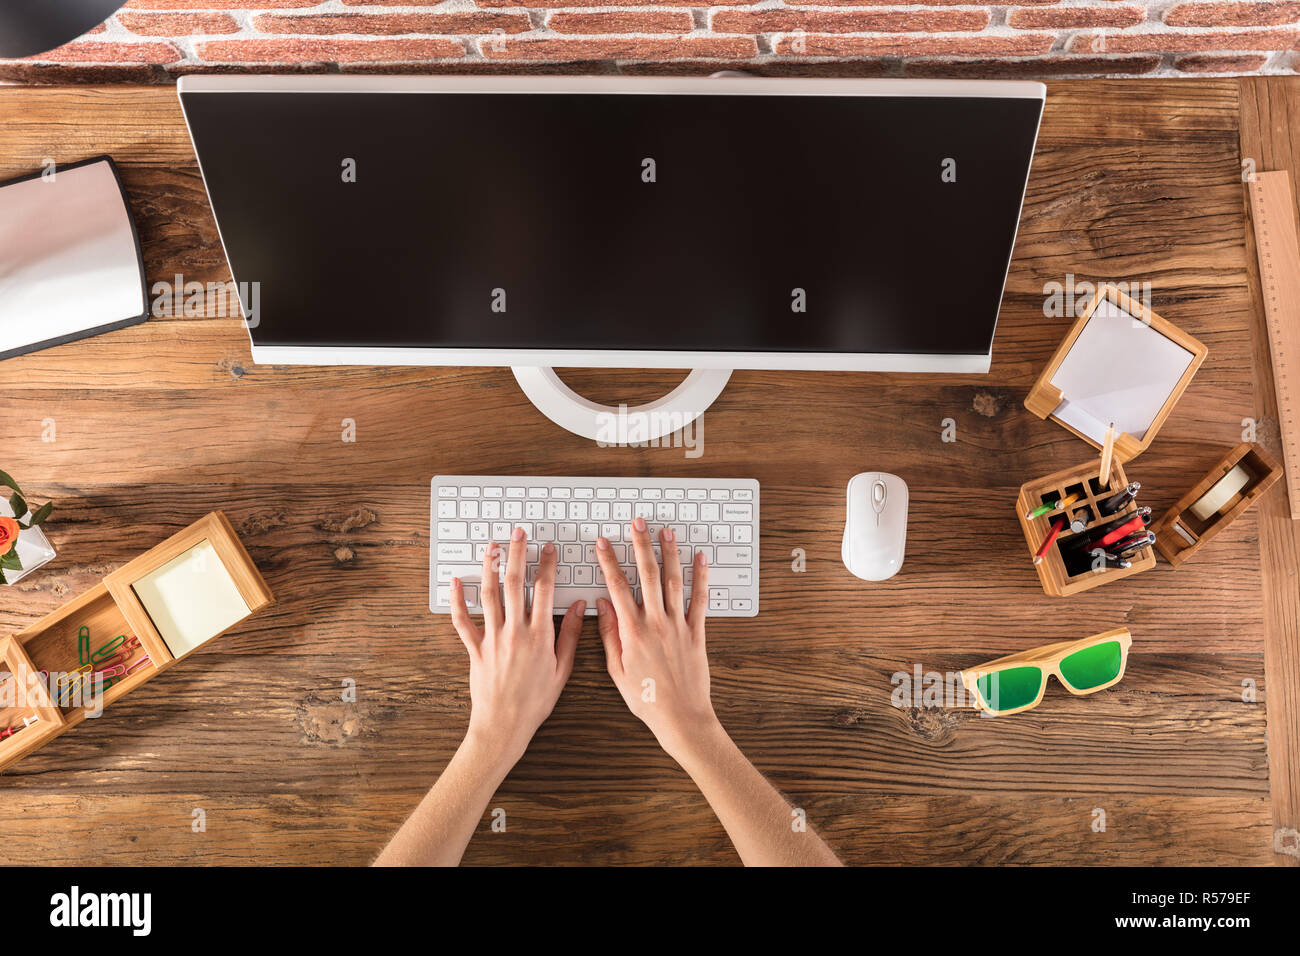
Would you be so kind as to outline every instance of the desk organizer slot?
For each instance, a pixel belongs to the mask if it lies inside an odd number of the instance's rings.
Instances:
[[[1036,567],[1044,592],[1052,596],[1069,596],[1147,570],[1155,565],[1155,553],[1149,545],[1135,552],[1128,568],[1105,568],[1093,571],[1091,557],[1067,558],[1062,545],[1092,530],[1094,526],[1137,514],[1138,506],[1131,500],[1112,515],[1101,516],[1099,503],[1124,488],[1129,483],[1119,462],[1113,462],[1109,484],[1099,481],[1097,461],[1093,461],[1023,485],[1017,501],[1017,513],[1031,555],[1036,553],[1047,537],[1055,519],[1080,514],[1088,520],[1088,527],[1081,532],[1074,532],[1067,525]],[[1080,495],[1079,499],[1066,509],[1034,518],[1025,516],[1039,504],[1052,502],[1071,493]]]
[[[1151,527],[1156,534],[1156,548],[1175,568],[1186,561],[1243,513],[1282,476],[1282,468],[1258,445],[1243,441],[1210,469],[1208,473]],[[1223,499],[1211,513],[1198,515],[1192,509],[1223,480],[1238,467],[1245,476],[1245,483],[1229,495],[1218,495]]]
[[[223,514],[215,511],[112,573],[99,584],[14,637],[0,639],[0,658],[15,684],[34,683],[33,702],[12,708],[0,707],[0,731],[36,713],[40,719],[0,741],[0,770],[109,705],[202,645],[273,602],[273,596]],[[134,586],[196,548],[225,569],[247,612],[241,618],[202,618],[211,623],[212,633],[190,633],[193,642],[173,655],[136,595]],[[133,669],[95,697],[95,688],[84,688],[66,697],[60,694],[56,676],[51,688],[38,674],[43,670],[52,675],[74,674],[82,667],[78,633],[84,626],[90,633],[88,650],[92,655],[120,635],[137,638],[140,646],[127,649],[120,660],[111,660],[116,650],[106,652],[105,659],[91,665],[93,671],[118,664]],[[196,599],[192,587],[180,590],[184,598]]]

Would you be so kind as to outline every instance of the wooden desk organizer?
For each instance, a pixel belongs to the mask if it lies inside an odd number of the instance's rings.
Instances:
[[[1029,392],[1024,402],[1025,407],[1040,418],[1053,420],[1097,448],[1101,448],[1101,443],[1058,418],[1054,414],[1066,396],[1051,382],[1098,307],[1107,299],[1129,314],[1190,352],[1193,358],[1155,418],[1140,439],[1126,432],[1117,435],[1114,444],[1114,456],[1120,463],[1126,463],[1147,449],[1208,354],[1208,347],[1111,285],[1101,285]]]
[[[0,741],[1,770],[78,724],[101,706],[105,708],[190,652],[174,655],[135,591],[136,583],[202,543],[210,544],[238,590],[251,615],[273,603],[273,597],[223,513],[213,512],[105,577],[102,582],[17,635],[0,640],[0,658],[7,675],[0,673],[0,731],[13,726],[16,732]],[[92,652],[121,633],[138,637],[140,644],[123,663],[129,666],[147,654],[151,662],[142,664],[94,699],[93,690],[64,699],[38,673],[61,674],[75,672],[79,666],[78,631],[83,626],[90,628]],[[205,638],[204,643],[226,632],[227,628]],[[62,707],[53,698],[67,702]]]
[[[1103,487],[1099,481],[1098,461],[1089,462],[1022,485],[1017,502],[1017,514],[1031,555],[1036,553],[1049,534],[1054,519],[1064,514],[1068,517],[1082,511],[1089,525],[1082,535],[1097,524],[1110,522],[1123,515],[1137,513],[1137,506],[1132,500],[1113,515],[1101,516],[1098,503],[1124,488],[1129,483],[1118,460],[1112,464],[1109,483]],[[1060,546],[1077,535],[1066,527],[1036,567],[1044,592],[1052,596],[1068,596],[1130,576],[1153,567],[1156,561],[1152,548],[1146,547],[1136,553],[1129,568],[1087,569],[1071,572]],[[1079,495],[1079,500],[1067,509],[1031,519],[1025,517],[1033,508],[1065,497],[1072,493]]]
[[[1201,481],[1174,504],[1151,528],[1157,535],[1155,546],[1172,566],[1177,567],[1186,561],[1243,513],[1282,476],[1282,468],[1258,445],[1243,441],[1212,468]],[[1214,514],[1203,520],[1197,517],[1188,509],[1238,464],[1250,475],[1246,485]],[[1190,541],[1178,532],[1179,528],[1190,537]]]

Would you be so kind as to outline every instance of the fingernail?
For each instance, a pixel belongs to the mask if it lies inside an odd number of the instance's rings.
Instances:
[[[546,554],[550,554],[555,551],[555,547],[553,543],[548,542],[542,546],[542,552]]]
[[[524,530],[520,527],[516,527],[512,533],[512,539],[515,541],[522,541],[525,536]]]
[[[603,614],[607,612],[608,602],[602,598],[597,598],[597,608],[598,612]]]
[[[664,540],[669,541],[674,541],[674,535],[673,531],[669,528],[664,528],[662,532],[662,536]]]
[[[646,530],[646,523],[643,517],[638,517],[634,519],[633,525],[636,531],[641,532]]]
[[[588,603],[584,600],[578,601],[574,610],[575,615],[580,615],[584,614]]]
[[[610,546],[609,540],[602,536],[597,538],[597,547],[602,550],[608,550]]]
[[[702,565],[707,565],[707,558],[703,552],[697,552],[695,559],[697,564]]]
[[[451,584],[454,591],[455,590],[459,590],[461,587],[461,580],[457,577],[453,577]]]

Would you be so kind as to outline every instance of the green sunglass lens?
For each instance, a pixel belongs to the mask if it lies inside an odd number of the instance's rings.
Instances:
[[[1043,674],[1040,668],[1031,666],[1009,668],[981,676],[976,683],[979,694],[992,710],[999,712],[1013,710],[1033,703],[1037,698],[1042,687]]]
[[[1077,690],[1087,690],[1098,687],[1114,680],[1119,675],[1123,657],[1121,645],[1116,641],[1110,641],[1097,645],[1081,649],[1063,659],[1060,663],[1060,672],[1065,681]]]

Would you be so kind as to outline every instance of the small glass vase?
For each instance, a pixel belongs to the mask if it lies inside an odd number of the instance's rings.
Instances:
[[[40,527],[21,529],[15,547],[22,566],[21,570],[5,569],[5,580],[12,585],[56,558],[56,552]],[[16,517],[7,500],[0,496],[0,516]],[[20,519],[26,521],[30,516],[30,512]]]

